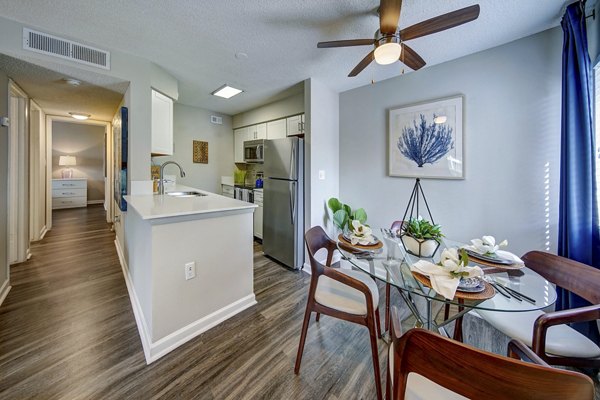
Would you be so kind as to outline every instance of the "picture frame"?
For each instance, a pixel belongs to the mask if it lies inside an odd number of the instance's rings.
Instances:
[[[208,142],[202,141],[193,140],[193,162],[196,163],[208,164]]]
[[[389,110],[388,161],[388,176],[398,177],[436,179],[464,179],[464,113],[464,95],[455,96],[409,105]]]

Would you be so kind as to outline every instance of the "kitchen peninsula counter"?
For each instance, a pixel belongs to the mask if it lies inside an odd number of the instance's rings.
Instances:
[[[125,228],[125,247],[116,242],[123,268],[147,363],[151,363],[191,339],[256,303],[253,287],[253,213],[256,205],[193,188],[179,185],[167,191],[196,191],[206,195],[197,197],[176,197],[169,195],[145,195],[125,196],[129,208],[122,216]]]

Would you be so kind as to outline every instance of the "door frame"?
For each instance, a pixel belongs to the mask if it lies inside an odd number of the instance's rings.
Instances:
[[[9,164],[8,177],[9,183],[8,188],[9,220],[7,225],[9,248],[9,264],[24,262],[30,257],[29,244],[29,148],[29,96],[13,81],[9,78],[9,113],[10,117],[9,136]]]
[[[104,151],[105,175],[105,190],[104,207],[106,211],[106,221],[112,224],[114,216],[114,205],[112,200],[114,187],[113,182],[113,154],[112,150],[113,146],[111,122],[90,119],[84,120],[75,120],[71,117],[46,114],[46,156],[49,166],[46,170],[46,226],[49,231],[52,227],[52,128],[53,122],[64,122],[77,124],[101,126],[105,126],[105,146]]]
[[[30,119],[30,172],[29,176],[30,182],[29,188],[30,192],[30,241],[38,241],[42,239],[47,231],[46,198],[46,172],[47,164],[46,139],[45,128],[46,130],[45,114],[44,110],[31,98],[29,111]]]

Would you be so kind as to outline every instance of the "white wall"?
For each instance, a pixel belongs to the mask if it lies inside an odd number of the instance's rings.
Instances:
[[[305,85],[306,108],[305,119],[306,132],[305,141],[305,230],[313,226],[320,225],[333,232],[329,223],[327,207],[327,200],[331,197],[339,197],[339,147],[340,143],[339,130],[339,113],[340,107],[338,94],[330,89],[323,83],[313,79],[308,79]],[[324,171],[325,179],[319,179],[319,171]]]
[[[509,240],[511,250],[520,253],[534,249],[555,249],[557,234],[561,97],[561,68],[562,34],[559,27],[499,47],[340,94],[340,194],[342,201],[365,208],[372,226],[388,226],[396,219],[402,218],[414,179],[387,177],[388,109],[458,94],[464,94],[465,176],[466,180],[422,180],[422,185],[436,222],[441,224],[448,238],[464,241],[486,234]]]
[[[233,128],[236,129],[240,127],[256,124],[298,114],[305,112],[304,91],[272,103],[244,112],[237,114],[233,116]]]
[[[77,165],[69,168],[72,168],[74,178],[87,178],[87,191],[88,201],[99,201],[104,202],[105,198],[104,165],[105,143],[105,127],[85,124],[53,121],[52,130],[52,147],[53,151],[52,164],[52,174],[53,178],[61,178],[63,170],[68,167],[59,166],[59,160],[60,156],[67,155],[75,156]]]
[[[168,160],[176,161],[181,165],[186,173],[186,178],[180,178],[176,167],[170,166],[165,169],[166,174],[176,174],[178,183],[221,194],[221,176],[232,176],[234,163],[232,125],[232,117],[195,107],[174,103],[174,155],[169,157],[154,157],[153,162],[158,165]],[[193,163],[193,140],[206,141],[209,145],[209,151],[208,164]],[[223,125],[210,123],[210,115],[222,116]]]

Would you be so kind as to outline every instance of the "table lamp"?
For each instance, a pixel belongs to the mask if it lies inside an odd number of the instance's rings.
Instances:
[[[77,165],[76,164],[76,157],[67,155],[65,156],[60,156],[59,159],[59,166],[66,166],[68,167]],[[68,179],[72,178],[72,169],[70,168],[65,168],[62,172],[62,178],[64,179]]]

